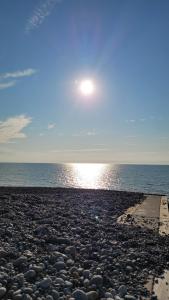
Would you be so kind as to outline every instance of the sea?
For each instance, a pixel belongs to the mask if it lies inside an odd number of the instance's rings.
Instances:
[[[69,187],[78,188],[101,189],[118,190],[137,191],[147,193],[163,194],[169,196],[169,165],[146,165],[108,164],[74,163],[63,164],[45,163],[0,163],[0,186],[4,186],[45,187]]]

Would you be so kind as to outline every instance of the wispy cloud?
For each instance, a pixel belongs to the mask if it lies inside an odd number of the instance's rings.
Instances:
[[[17,81],[11,81],[7,82],[3,82],[1,83],[0,81],[0,90],[7,89],[11,87],[15,86],[16,82]]]
[[[133,119],[132,119],[128,120],[125,121],[128,123],[133,123],[137,121]]]
[[[98,133],[93,129],[89,131],[80,131],[79,133],[75,133],[71,135],[75,137],[88,136],[94,136]]]
[[[62,0],[45,0],[47,1],[43,1],[43,2],[40,6],[35,8],[32,15],[28,20],[26,25],[25,32],[28,33],[35,29],[36,28],[38,28],[51,13],[54,8],[56,4],[58,4],[62,2]]]
[[[0,124],[0,143],[6,143],[10,141],[12,139],[17,139],[24,138],[26,137],[25,133],[22,132],[23,129],[31,123],[31,118],[24,115],[20,115],[18,116],[9,118],[4,121],[1,121]]]
[[[63,153],[67,152],[65,153],[78,152],[98,152],[102,151],[100,152],[104,151],[102,152],[106,151],[110,151],[110,149],[106,148],[86,148],[82,149],[59,149],[53,150],[50,152],[55,153],[61,153],[65,152]]]
[[[126,122],[129,123],[143,122],[147,121],[146,120],[145,118],[141,118],[137,119],[127,119]]]
[[[56,124],[55,123],[52,123],[48,124],[47,130],[48,129],[49,130],[55,128]]]
[[[0,74],[0,80],[8,79],[10,78],[14,78],[17,79],[15,78],[28,77],[33,75],[38,72],[37,71],[37,70],[30,68],[29,69],[21,70],[20,72],[20,70],[13,72],[9,72],[2,74]]]

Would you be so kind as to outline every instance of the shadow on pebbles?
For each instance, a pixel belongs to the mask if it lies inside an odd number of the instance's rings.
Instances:
[[[98,190],[27,188],[0,188],[0,299],[29,300],[33,299],[44,300],[70,299],[81,300],[113,299],[118,300],[124,299],[128,300],[141,299],[149,295],[144,285],[150,276],[160,276],[169,264],[169,238],[160,236],[157,231],[134,226],[121,225],[116,223],[117,218],[129,207],[143,200],[143,194],[135,193]]]

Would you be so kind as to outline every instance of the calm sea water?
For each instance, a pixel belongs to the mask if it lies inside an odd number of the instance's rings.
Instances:
[[[153,193],[160,193],[169,195],[169,166],[149,165],[122,165],[100,164],[28,164],[6,163],[0,163],[0,186],[36,186],[59,187],[66,187],[97,188],[123,190],[129,190]]]

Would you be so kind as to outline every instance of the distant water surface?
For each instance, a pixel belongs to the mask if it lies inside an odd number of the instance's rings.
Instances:
[[[47,164],[13,163],[0,163],[0,186],[30,186],[63,187],[88,188],[118,190],[138,191],[152,193],[160,193],[169,195],[169,165],[123,165],[101,164]]]

